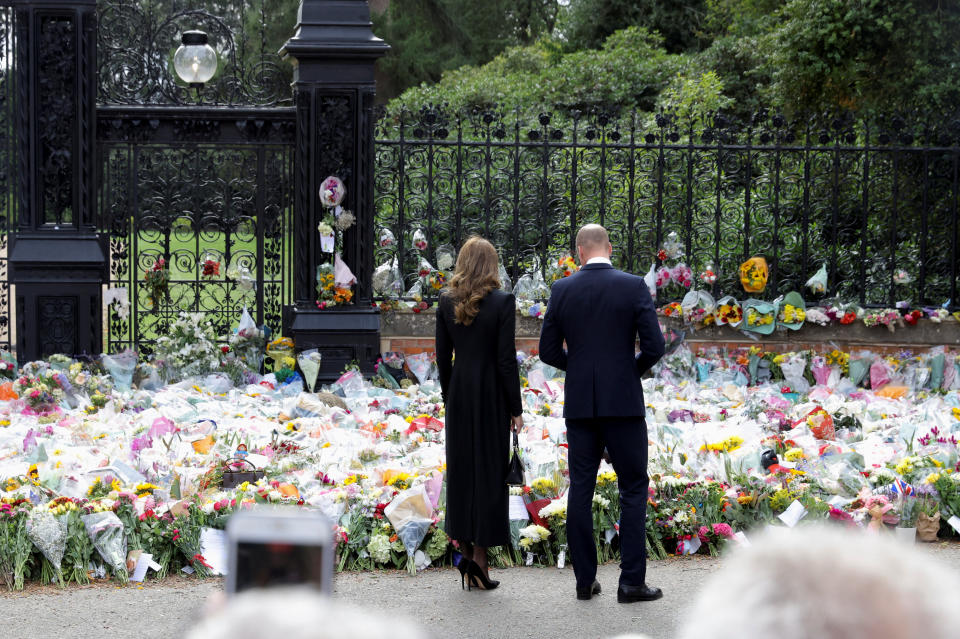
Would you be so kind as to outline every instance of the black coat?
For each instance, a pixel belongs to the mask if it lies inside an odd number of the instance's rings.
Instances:
[[[587,264],[577,273],[556,282],[553,286],[540,337],[540,358],[543,362],[566,371],[564,417],[571,419],[585,419],[599,417],[640,417],[645,415],[641,376],[664,355],[664,340],[649,291],[642,278],[622,272],[604,263]],[[634,351],[638,343],[640,352]]]
[[[515,346],[515,296],[497,290],[490,293],[481,301],[478,314],[469,326],[455,323],[454,305],[450,299],[442,297],[437,311],[436,326],[437,361],[446,411],[446,434],[447,482],[446,532],[453,539],[486,547],[509,543],[508,494],[505,482],[509,455],[510,417],[522,414],[518,365]]]

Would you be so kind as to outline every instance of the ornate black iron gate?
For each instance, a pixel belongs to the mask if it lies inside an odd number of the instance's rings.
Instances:
[[[97,120],[99,226],[107,241],[108,283],[105,300],[105,349],[111,352],[130,346],[148,354],[152,343],[183,310],[207,314],[221,336],[228,332],[246,306],[256,322],[280,331],[283,305],[291,303],[293,159],[296,131],[288,67],[275,55],[280,44],[268,42],[267,0],[236,0],[216,3],[217,14],[204,10],[205,3],[168,0],[153,8],[127,0],[100,0],[97,4],[99,76]],[[216,50],[221,68],[213,80],[196,95],[173,75],[168,63],[183,31],[201,28]],[[144,276],[161,258],[169,272],[169,298],[152,301]],[[292,31],[292,24],[278,31],[285,37]]]
[[[98,144],[101,161],[100,210],[108,240],[109,279],[106,340],[110,351],[130,346],[149,352],[151,343],[182,310],[208,314],[220,335],[226,334],[246,306],[255,320],[279,332],[283,305],[291,300],[291,209],[294,124],[285,112],[246,112],[234,108],[223,112],[135,113],[122,109],[99,109]],[[153,302],[143,276],[162,258],[170,274],[169,299],[164,303]]]

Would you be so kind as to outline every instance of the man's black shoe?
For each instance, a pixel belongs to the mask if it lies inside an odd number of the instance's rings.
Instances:
[[[661,598],[663,594],[660,588],[650,587],[645,584],[641,586],[630,586],[621,584],[618,589],[617,597],[618,603],[630,603],[642,601],[651,601]]]
[[[576,589],[577,593],[577,599],[582,600],[587,600],[591,599],[592,595],[596,594],[600,594],[601,590],[601,586],[597,580],[594,580],[593,584],[588,588],[582,589],[579,587]]]

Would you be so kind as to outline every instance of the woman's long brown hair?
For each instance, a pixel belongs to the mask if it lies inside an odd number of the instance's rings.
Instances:
[[[480,301],[493,290],[501,287],[499,275],[499,259],[495,248],[489,241],[477,236],[471,236],[461,249],[457,258],[454,274],[450,281],[447,294],[454,303],[455,323],[470,326],[479,311]]]

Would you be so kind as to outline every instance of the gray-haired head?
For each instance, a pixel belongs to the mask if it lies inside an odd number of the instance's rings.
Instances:
[[[927,639],[948,639],[960,633],[960,614],[955,600],[960,588],[959,576],[927,553],[895,541],[860,531],[811,526],[794,529],[775,529],[757,538],[751,547],[740,549],[709,579],[686,619],[680,639],[741,639],[745,637],[776,637],[780,639],[910,639],[918,636]]]
[[[262,639],[266,637],[281,637],[285,639],[381,639],[386,636],[395,639],[425,639],[428,635],[411,622],[393,615],[388,617],[376,611],[361,608],[346,602],[323,596],[315,591],[304,588],[272,588],[274,589],[245,591],[230,599],[226,605],[206,617],[190,631],[186,639]]]

